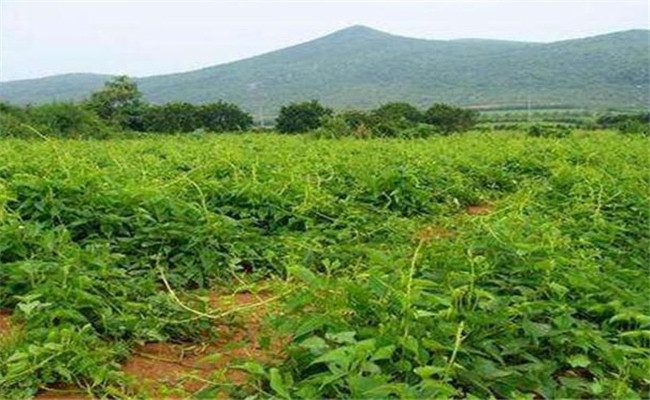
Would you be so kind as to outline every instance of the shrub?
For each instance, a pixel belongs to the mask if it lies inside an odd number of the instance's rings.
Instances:
[[[31,108],[27,111],[28,120],[34,123],[33,129],[42,129],[42,134],[48,136],[57,136],[81,138],[104,138],[108,135],[109,131],[108,127],[92,112],[77,104],[68,102],[64,103],[55,103],[42,105]]]
[[[598,118],[597,123],[604,128],[614,128],[625,134],[638,134],[646,136],[650,135],[650,113],[640,113],[638,114],[629,114],[609,115],[605,115]]]
[[[316,100],[299,103],[293,103],[287,106],[282,107],[276,122],[276,127],[280,133],[304,133],[322,126],[324,118],[332,115],[332,110],[323,106]]]
[[[152,105],[146,108],[143,114],[143,124],[144,130],[149,132],[184,133],[191,132],[200,127],[195,106],[189,103],[183,102],[173,102],[160,105]]]
[[[197,108],[197,120],[201,128],[214,132],[235,131],[240,131],[249,129],[253,123],[253,119],[251,115],[243,111],[236,105],[219,101],[215,103],[210,103],[202,105]]]
[[[367,112],[355,110],[350,110],[340,113],[339,115],[351,129],[356,129],[361,126],[371,127],[375,125],[377,122],[375,117]]]
[[[328,116],[323,119],[323,125],[313,131],[315,137],[320,138],[338,138],[346,136],[353,136],[356,129],[351,127],[342,116]]]
[[[424,122],[439,127],[440,131],[444,133],[462,132],[471,129],[477,122],[479,113],[473,110],[464,109],[441,103],[437,103],[430,107],[424,114]]]
[[[650,136],[650,123],[644,121],[640,119],[629,119],[619,124],[618,128],[621,133],[626,134],[636,134],[644,136]]]
[[[411,128],[406,129],[400,132],[400,137],[407,138],[424,138],[442,134],[439,128],[435,126],[426,124],[420,123]]]
[[[647,123],[650,123],[650,113],[639,113],[637,114],[618,114],[610,115],[612,114],[604,115],[600,116],[597,120],[598,125],[604,128],[608,128],[617,127],[624,123],[628,121],[635,121]]]
[[[1,112],[0,110],[0,137],[19,137],[23,138],[32,137],[38,135],[34,131],[35,128],[26,122],[25,119],[11,113]]]
[[[536,124],[529,127],[527,131],[528,136],[537,137],[557,138],[561,138],[569,136],[573,132],[569,127],[561,125],[550,125]]]
[[[372,115],[378,120],[390,123],[405,124],[415,124],[423,121],[423,116],[422,112],[412,105],[404,102],[397,102],[393,103],[388,103],[381,106],[372,112]]]

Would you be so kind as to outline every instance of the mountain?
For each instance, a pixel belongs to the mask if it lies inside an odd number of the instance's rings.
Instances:
[[[633,30],[549,43],[533,43],[497,40],[469,39],[440,41],[401,37],[361,26],[354,26],[311,41],[247,59],[188,72],[139,78],[135,79],[146,98],[153,102],[184,101],[199,103],[221,99],[239,104],[257,114],[262,108],[266,114],[277,112],[278,107],[291,101],[315,99],[336,108],[369,108],[388,101],[406,101],[422,106],[441,101],[467,106],[520,105],[530,100],[533,105],[564,105],[594,107],[618,106],[643,107],[649,104],[650,30]],[[67,99],[80,99],[101,86],[109,76],[89,74],[69,74],[43,78],[0,83],[0,98],[16,103],[25,103]]]

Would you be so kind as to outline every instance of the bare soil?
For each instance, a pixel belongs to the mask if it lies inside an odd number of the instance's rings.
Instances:
[[[271,303],[261,305],[242,310],[235,319],[235,323],[216,321],[219,339],[202,343],[146,343],[136,348],[132,356],[123,367],[123,371],[132,381],[132,388],[150,398],[165,399],[187,399],[192,394],[216,384],[223,385],[219,398],[224,399],[228,398],[228,389],[234,385],[246,384],[248,376],[245,371],[230,367],[248,361],[273,362],[284,358],[281,350],[287,339],[272,335],[262,330],[262,320],[270,311]],[[210,305],[216,309],[226,311],[233,308],[262,302],[269,298],[268,294],[239,293],[234,295],[216,293],[210,296]],[[36,400],[55,399],[85,400],[90,398],[78,388],[56,385],[38,393]],[[0,334],[3,330],[4,313],[0,313]],[[268,345],[262,346],[265,336],[269,336]]]
[[[269,304],[241,311],[241,319],[237,325],[218,325],[219,339],[212,342],[196,344],[148,343],[136,349],[132,358],[128,360],[123,369],[126,374],[134,379],[136,388],[147,392],[153,396],[165,395],[165,398],[183,398],[182,393],[195,393],[216,383],[224,384],[224,389],[233,384],[240,385],[246,383],[247,375],[243,370],[229,368],[234,365],[249,360],[271,362],[282,358],[281,350],[284,340],[278,337],[270,338],[268,348],[262,348],[262,338],[267,335],[261,331],[261,321],[268,312]],[[218,309],[225,310],[235,307],[257,303],[268,298],[268,295],[256,295],[249,293],[241,293],[234,295],[211,295],[211,305]]]
[[[11,315],[11,311],[6,309],[0,309],[0,336],[2,336],[7,332],[8,332],[11,327],[10,323],[9,318]]]
[[[492,213],[494,210],[492,206],[488,204],[484,204],[486,205],[473,205],[469,206],[467,210],[468,214],[473,215],[486,215]]]

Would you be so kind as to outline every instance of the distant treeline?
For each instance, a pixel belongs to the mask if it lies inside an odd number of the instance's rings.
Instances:
[[[478,120],[478,112],[445,104],[435,104],[423,112],[412,105],[407,103],[389,103],[371,111],[362,111],[352,110],[334,114],[333,110],[322,106],[317,101],[313,100],[309,102],[295,103],[281,108],[277,121],[276,129],[282,133],[302,133],[312,131],[319,136],[330,137],[350,136],[363,137],[423,137],[439,134],[446,134],[465,131],[472,128]]]
[[[124,132],[174,133],[207,132],[233,132],[250,130],[253,126],[253,119],[251,115],[233,104],[220,101],[198,105],[182,102],[174,102],[163,104],[152,104],[145,102],[136,84],[125,75],[106,82],[105,86],[80,103],[63,102],[34,106],[18,107],[0,102],[0,137],[44,137],[105,138]],[[310,132],[319,137],[334,137],[351,136],[363,138],[372,137],[426,137],[434,135],[446,135],[474,128],[479,121],[479,111],[438,103],[423,111],[405,102],[388,103],[370,111],[349,110],[336,113],[316,100],[293,103],[282,107],[276,120],[275,131],[289,134]],[[596,121],[597,127],[616,128],[626,133],[648,133],[648,114],[634,115],[605,115]]]

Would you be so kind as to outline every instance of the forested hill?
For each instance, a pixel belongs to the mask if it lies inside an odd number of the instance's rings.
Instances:
[[[534,106],[561,105],[600,107],[641,107],[649,103],[650,30],[634,30],[550,43],[532,43],[492,40],[470,39],[444,41],[417,39],[397,36],[361,26],[354,26],[308,42],[243,60],[188,72],[140,78],[136,80],[148,99],[153,102],[184,101],[196,103],[214,101],[220,99],[236,103],[254,112],[274,113],[280,105],[296,100],[315,99],[335,108],[366,108],[390,101],[406,101],[422,106],[440,101],[473,106],[525,104],[529,100]],[[80,99],[101,86],[108,76],[91,74],[68,74],[43,78],[0,83],[0,98],[15,103],[35,103],[56,100]]]

